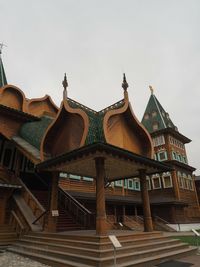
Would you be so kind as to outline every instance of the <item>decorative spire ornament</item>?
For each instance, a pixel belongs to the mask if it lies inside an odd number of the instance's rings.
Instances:
[[[149,84],[149,89],[150,89],[152,96],[154,94],[154,90],[152,86],[150,85]]]
[[[123,80],[122,87],[124,90],[125,91],[127,91],[127,89],[129,86],[126,80],[126,76],[124,72],[123,76]]]
[[[62,83],[64,89],[63,92],[63,100],[66,99],[67,99],[67,90],[68,84],[67,80],[66,73],[64,75],[64,79]]]

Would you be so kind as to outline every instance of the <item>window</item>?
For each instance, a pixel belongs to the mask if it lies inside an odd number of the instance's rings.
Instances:
[[[165,144],[165,140],[164,135],[159,135],[161,136],[158,136],[154,138],[153,139],[153,143],[154,147],[159,146]]]
[[[152,117],[156,117],[157,116],[157,112],[156,111],[152,111]]]
[[[126,178],[123,182],[124,186],[124,188],[127,188],[128,180]]]
[[[134,188],[136,191],[140,191],[140,179],[138,178],[134,178]]]
[[[173,187],[172,182],[172,178],[170,172],[165,172],[167,173],[163,173],[162,178],[164,188],[169,188]]]
[[[147,189],[150,190],[151,190],[151,181],[149,176],[146,177],[147,183]]]
[[[194,187],[192,177],[191,175],[188,175],[188,179],[189,189],[193,191],[194,189]]]
[[[89,177],[83,177],[84,182],[85,181],[89,181],[92,182],[93,180],[93,178]]]
[[[153,189],[160,189],[161,188],[161,184],[160,177],[157,173],[156,175],[153,175],[152,178]]]
[[[60,172],[62,173],[59,174],[60,178],[67,178],[67,173]]]
[[[172,159],[174,160],[178,159],[177,158],[176,152],[172,151]]]
[[[147,120],[149,119],[149,114],[147,112],[144,116],[144,119]]]
[[[187,160],[185,156],[182,156],[182,161],[186,164],[187,164]]]
[[[158,130],[159,126],[158,122],[154,122],[153,125],[153,129],[154,131]]]
[[[184,189],[189,189],[189,187],[187,179],[187,176],[184,172],[183,174],[183,185]]]
[[[72,179],[80,180],[81,177],[77,175],[69,174],[69,178]]]
[[[179,186],[180,188],[184,188],[183,179],[183,178],[180,171],[177,172]]]
[[[120,187],[124,186],[123,185],[123,181],[121,180],[117,180],[119,181],[115,181],[115,186]]]
[[[128,189],[133,190],[134,190],[134,184],[133,179],[128,179]]]
[[[159,162],[160,161],[162,161],[167,160],[168,156],[167,158],[167,152],[166,151],[162,151],[157,154]]]

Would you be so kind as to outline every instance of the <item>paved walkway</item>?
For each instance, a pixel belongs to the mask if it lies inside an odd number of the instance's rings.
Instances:
[[[0,267],[50,267],[48,266],[43,264],[36,261],[32,260],[31,259],[20,256],[20,255],[9,252],[2,252],[4,253],[0,253]]]
[[[188,256],[181,259],[173,260],[163,263],[155,265],[155,267],[200,267],[200,256],[198,255],[191,255],[193,256]],[[145,265],[144,267],[146,267]]]

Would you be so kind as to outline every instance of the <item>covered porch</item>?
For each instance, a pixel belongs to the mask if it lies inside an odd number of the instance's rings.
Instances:
[[[58,205],[58,187],[59,173],[64,172],[76,175],[81,175],[94,178],[96,181],[96,235],[100,236],[107,235],[105,200],[105,185],[111,182],[130,178],[139,177],[141,185],[141,196],[143,208],[144,228],[144,232],[152,232],[153,228],[149,198],[146,180],[146,176],[162,172],[170,171],[172,169],[167,165],[159,162],[139,155],[112,145],[103,143],[93,143],[93,144],[85,146],[67,153],[45,161],[37,165],[37,170],[50,172],[52,179],[50,210],[48,221],[47,231],[52,232],[56,230],[56,217],[52,216]]]

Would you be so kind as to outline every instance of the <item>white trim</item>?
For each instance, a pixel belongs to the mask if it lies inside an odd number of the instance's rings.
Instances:
[[[162,188],[161,184],[161,180],[159,174],[155,174],[157,175],[153,175],[152,178],[152,183],[153,189],[161,189]],[[155,187],[155,186],[154,180],[158,179],[159,183],[159,187]]]
[[[166,188],[172,188],[173,186],[171,174],[170,172],[166,172],[164,173],[163,173],[162,177],[163,187]],[[165,179],[165,177],[169,177],[170,179],[170,186],[166,186]]]

